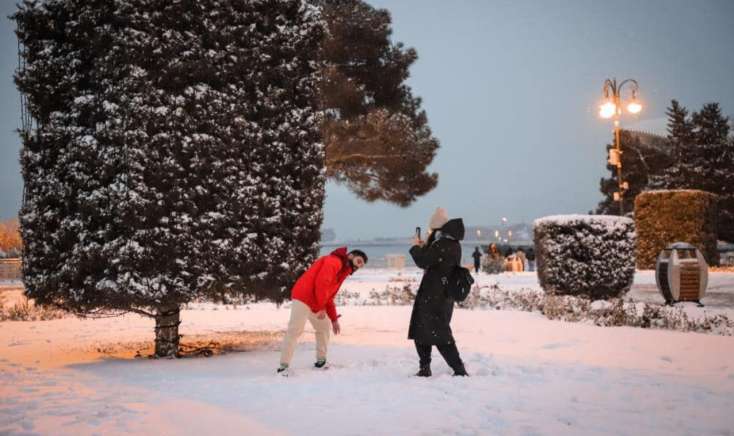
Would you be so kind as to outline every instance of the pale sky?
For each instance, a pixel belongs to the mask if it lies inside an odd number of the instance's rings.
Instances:
[[[571,1],[425,0],[370,0],[371,5],[389,9],[393,17],[394,39],[417,49],[420,58],[412,68],[409,82],[415,94],[422,97],[432,129],[442,144],[430,169],[439,173],[439,187],[408,208],[360,201],[344,188],[328,184],[324,227],[334,228],[339,239],[410,235],[417,224],[424,227],[433,208],[441,206],[470,225],[496,225],[504,215],[510,222],[529,221],[549,214],[584,213],[594,208],[599,200],[598,179],[605,175],[605,143],[611,139],[611,124],[596,117],[603,81],[609,77],[638,79],[645,108],[637,119],[623,119],[623,125],[661,118],[673,97],[691,110],[698,110],[704,102],[718,101],[726,114],[734,114],[734,2],[726,0]],[[17,45],[12,22],[4,19],[0,27],[0,78],[0,175],[0,219],[16,215],[21,202],[22,182],[18,162],[20,142],[14,130],[19,126],[19,98],[11,77],[17,62]],[[7,0],[0,7],[3,17],[13,12],[15,3]]]

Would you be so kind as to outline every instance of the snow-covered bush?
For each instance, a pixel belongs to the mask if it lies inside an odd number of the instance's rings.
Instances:
[[[615,297],[626,293],[631,287],[635,271],[634,256],[635,238],[634,223],[631,219],[623,217],[596,215],[560,215],[546,217],[536,220],[534,224],[534,239],[537,256],[538,274],[540,284],[547,293],[556,294],[584,295],[594,299]]]
[[[717,246],[717,227],[718,212],[716,195],[701,190],[657,190],[640,193],[635,200],[635,222],[637,234],[637,269],[654,269],[657,257],[661,250],[673,242],[687,242],[695,246],[701,251],[709,265],[719,265],[719,257]]]

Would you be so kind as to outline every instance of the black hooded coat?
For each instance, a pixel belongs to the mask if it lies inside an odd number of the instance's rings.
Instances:
[[[424,246],[414,246],[410,249],[410,253],[416,265],[425,270],[422,280],[415,299],[410,322],[408,338],[414,340],[420,344],[442,345],[455,343],[449,323],[453,315],[454,300],[448,297],[446,290],[447,276],[455,265],[459,265],[461,261],[461,246],[459,242],[464,238],[465,229],[461,218],[449,220],[440,230],[433,232]]]

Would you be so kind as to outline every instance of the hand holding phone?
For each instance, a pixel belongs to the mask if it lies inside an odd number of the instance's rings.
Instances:
[[[420,227],[416,227],[416,229],[413,241],[413,245],[423,245],[423,241],[421,239],[421,229]]]

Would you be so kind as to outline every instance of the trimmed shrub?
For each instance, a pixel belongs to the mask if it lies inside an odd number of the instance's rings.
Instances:
[[[634,256],[635,238],[634,223],[632,219],[624,217],[597,215],[560,215],[541,218],[534,222],[534,238],[540,286],[548,293],[585,296],[595,299],[617,297],[624,294],[631,288],[635,271]]]
[[[642,192],[635,200],[635,222],[638,236],[636,249],[637,269],[654,269],[659,252],[669,244],[676,242],[687,242],[697,247],[702,253],[709,265],[719,265],[719,255],[717,249],[717,222],[718,212],[716,195],[701,190],[659,190]]]

